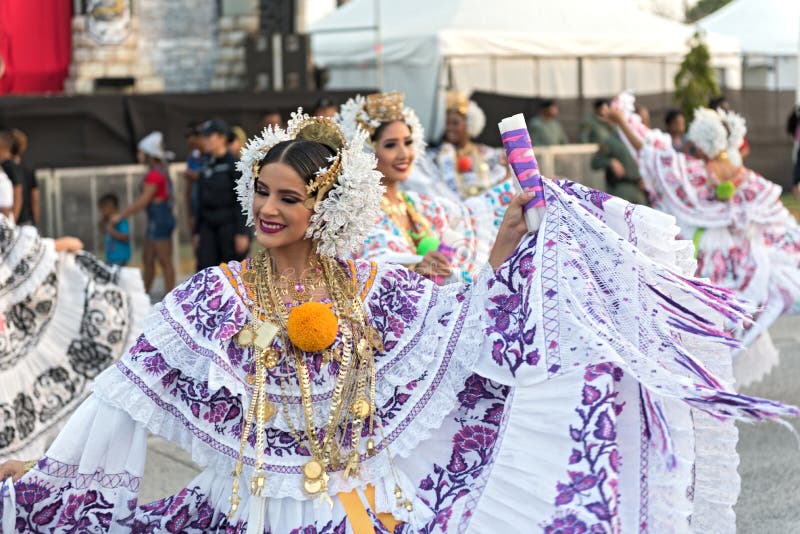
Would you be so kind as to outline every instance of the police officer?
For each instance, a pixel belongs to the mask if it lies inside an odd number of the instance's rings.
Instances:
[[[199,131],[204,152],[207,156],[206,162],[199,172],[198,187],[198,207],[194,232],[197,243],[197,266],[199,270],[225,262],[242,259],[247,255],[250,245],[250,237],[245,218],[238,201],[235,188],[239,173],[235,168],[236,158],[228,149],[227,138],[229,131],[228,125],[223,120],[211,119],[200,125]]]

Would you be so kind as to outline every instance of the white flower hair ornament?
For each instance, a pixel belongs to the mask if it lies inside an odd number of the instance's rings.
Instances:
[[[331,118],[311,117],[299,109],[292,116],[285,130],[272,126],[264,129],[261,136],[251,139],[242,151],[242,156],[237,165],[242,177],[237,181],[236,191],[248,224],[252,225],[254,221],[253,215],[254,187],[260,171],[260,162],[272,147],[283,141],[300,139],[318,142],[334,150],[336,154],[329,158],[329,165],[318,170],[313,181],[305,187],[309,196],[304,205],[313,211],[305,237],[316,240],[318,254],[333,257],[346,257],[362,245],[381,213],[380,202],[385,190],[380,181],[382,175],[375,169],[377,162],[374,155],[365,150],[366,132],[360,129],[347,141],[340,127]]]
[[[688,129],[687,134],[688,139],[711,159],[715,158],[722,153],[728,148],[728,133],[720,115],[717,111],[707,108],[700,107],[695,110],[693,120]]]
[[[747,131],[745,118],[738,113],[720,108],[716,110],[720,116],[724,126],[726,127],[728,134],[727,138],[728,144],[726,151],[728,158],[734,165],[741,166],[743,163],[739,148],[743,143]]]
[[[359,128],[366,130],[371,138],[379,127],[384,123],[400,120],[404,121],[410,129],[415,152],[418,156],[424,153],[426,145],[424,138],[424,130],[414,110],[404,104],[404,94],[396,92],[378,93],[366,96],[358,95],[350,99],[340,107],[340,111],[336,115],[335,120],[340,126],[349,143]],[[373,145],[368,137],[369,146]]]
[[[455,111],[465,117],[467,132],[470,138],[476,138],[483,131],[486,122],[486,118],[482,109],[472,100],[467,97],[465,93],[456,90],[452,90],[447,92],[445,96],[446,102],[445,111]]]
[[[483,111],[474,101],[470,100],[466,115],[467,129],[470,138],[476,138],[480,135],[484,128],[486,123],[486,117]]]

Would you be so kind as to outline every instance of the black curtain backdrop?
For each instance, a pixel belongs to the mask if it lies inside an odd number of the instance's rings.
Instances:
[[[34,97],[18,96],[0,97],[0,128],[19,128],[29,136],[29,148],[25,155],[26,162],[35,167],[71,167],[112,165],[134,163],[137,142],[151,131],[160,130],[164,134],[166,148],[175,152],[177,160],[185,159],[187,153],[184,132],[187,124],[213,118],[223,118],[230,126],[240,125],[249,136],[256,135],[262,114],[265,110],[278,109],[285,119],[300,106],[310,113],[316,101],[322,96],[330,97],[339,104],[355,94],[370,94],[374,89],[349,91],[254,93],[229,93],[130,95],[103,95]]]
[[[309,112],[320,96],[329,96],[339,103],[356,94],[370,94],[372,88],[348,91],[289,91],[277,93],[226,93],[131,95],[40,96],[0,96],[0,128],[19,128],[28,134],[30,144],[25,160],[35,167],[69,167],[126,164],[135,162],[136,143],[149,132],[160,129],[164,134],[167,148],[175,152],[179,161],[186,157],[185,126],[191,121],[200,121],[216,117],[224,119],[231,125],[240,125],[249,136],[256,135],[262,112],[277,108],[285,118],[300,105]],[[790,91],[777,92],[747,89],[743,91],[728,91],[726,95],[734,108],[746,117],[751,154],[746,165],[785,187],[790,185],[792,176],[791,139],[785,132],[786,117],[793,110],[794,93]],[[503,117],[523,112],[528,119],[539,110],[542,99],[481,92],[471,95],[486,113],[486,127],[478,140],[494,146],[501,146],[497,124]],[[559,101],[559,117],[571,141],[576,142],[580,122],[592,109],[592,99],[563,99]],[[664,113],[673,105],[671,94],[642,95],[638,100],[650,109],[653,126],[664,129]]]

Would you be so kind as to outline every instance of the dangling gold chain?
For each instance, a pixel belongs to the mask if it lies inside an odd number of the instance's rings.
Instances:
[[[408,242],[412,250],[416,252],[417,246],[420,240],[425,236],[431,234],[431,223],[422,215],[418,211],[406,194],[397,192],[398,203],[390,203],[385,195],[381,201],[382,208],[389,218],[400,231]],[[410,220],[411,224],[411,228],[406,231],[405,224]]]
[[[359,476],[361,437],[364,425],[369,424],[369,436],[365,449],[368,457],[376,454],[374,435],[376,424],[375,392],[376,386],[375,353],[383,350],[381,336],[367,321],[355,276],[351,279],[334,259],[323,257],[319,259],[322,281],[338,317],[341,337],[341,357],[326,420],[317,427],[307,355],[289,340],[287,326],[289,311],[275,282],[269,253],[263,253],[252,260],[253,276],[242,277],[254,290],[253,322],[237,335],[237,342],[247,346],[254,345],[254,393],[243,423],[239,454],[233,473],[230,518],[234,517],[239,505],[239,478],[242,472],[244,452],[252,424],[255,419],[255,469],[250,485],[251,495],[262,496],[265,486],[264,434],[266,422],[279,412],[267,398],[267,369],[278,365],[280,356],[272,345],[276,336],[283,350],[282,366],[288,371],[293,362],[301,399],[301,416],[304,420],[304,430],[296,430],[289,405],[289,379],[284,377],[278,380],[281,390],[281,407],[289,431],[299,441],[305,438],[311,458],[303,467],[303,490],[310,496],[319,496],[330,500],[328,493],[329,473],[344,467],[344,476]]]

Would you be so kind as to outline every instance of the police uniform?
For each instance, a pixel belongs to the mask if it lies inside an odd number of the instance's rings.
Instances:
[[[229,151],[219,157],[209,157],[199,173],[198,186],[198,209],[196,219],[195,234],[199,235],[199,244],[197,252],[197,266],[199,270],[225,262],[243,259],[235,250],[235,235],[249,235],[244,214],[238,201],[235,189],[239,174],[235,167],[237,159]]]

